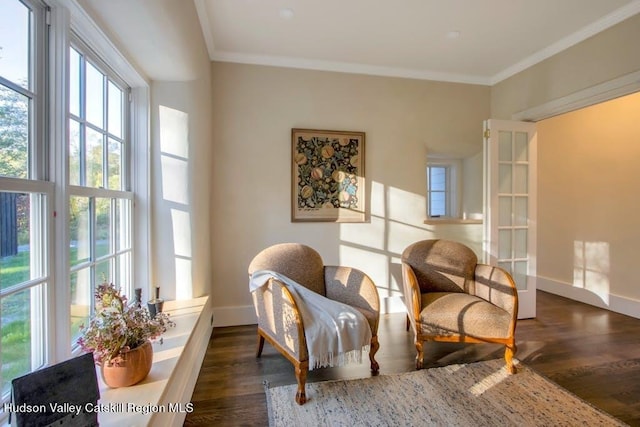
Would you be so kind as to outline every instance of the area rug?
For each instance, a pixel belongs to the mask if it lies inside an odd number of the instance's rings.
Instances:
[[[384,375],[354,380],[345,380],[311,383],[306,386],[307,403],[301,406],[296,404],[294,398],[297,385],[274,387],[265,384],[270,426],[437,426],[621,426],[625,424],[579,398],[518,362],[518,374],[508,375],[502,359],[483,362],[455,365],[391,375]]]

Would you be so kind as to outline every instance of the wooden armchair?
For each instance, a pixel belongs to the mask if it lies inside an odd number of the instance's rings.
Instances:
[[[370,278],[362,272],[353,268],[337,266],[325,266],[321,257],[315,250],[305,245],[293,243],[283,243],[264,249],[251,262],[248,269],[249,275],[262,270],[270,270],[284,275],[307,288],[330,299],[349,305],[362,313],[367,320],[371,331],[371,338],[369,354],[371,370],[375,375],[380,369],[374,357],[379,347],[377,334],[380,308],[379,297],[376,287]],[[309,365],[309,358],[305,336],[305,329],[300,311],[291,293],[282,282],[274,278],[270,278],[267,284],[252,292],[258,323],[258,344],[256,357],[261,357],[265,339],[294,365],[298,386],[295,399],[300,406],[306,402],[305,386]]]
[[[512,359],[516,351],[515,332],[518,308],[518,296],[515,284],[510,274],[501,268],[477,263],[477,257],[471,249],[457,242],[442,240],[424,240],[412,244],[403,251],[402,264],[404,295],[408,313],[407,328],[411,327],[415,334],[415,345],[417,350],[416,363],[417,370],[423,368],[423,341],[465,342],[476,343],[482,342],[505,344],[505,358],[507,369],[512,373],[516,372]]]

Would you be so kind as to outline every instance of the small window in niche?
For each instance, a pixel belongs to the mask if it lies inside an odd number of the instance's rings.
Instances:
[[[459,180],[458,174],[460,168],[453,162],[440,161],[438,162],[428,162],[427,167],[427,214],[428,218],[458,218],[459,214],[458,207],[458,193],[457,188]]]

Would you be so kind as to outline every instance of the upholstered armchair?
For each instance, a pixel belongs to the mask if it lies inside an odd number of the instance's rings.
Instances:
[[[375,375],[380,368],[374,357],[379,347],[377,334],[380,308],[378,292],[372,280],[364,273],[354,268],[339,266],[325,266],[319,253],[307,246],[295,243],[283,243],[266,248],[254,257],[249,266],[248,271],[250,277],[256,273],[267,270],[279,273],[302,285],[306,288],[329,299],[349,305],[364,315],[371,330],[371,337],[369,353],[371,371]],[[258,341],[256,357],[261,357],[265,339],[293,364],[298,385],[295,399],[300,406],[306,402],[305,386],[309,365],[309,353],[307,347],[302,313],[292,294],[282,281],[272,276],[265,285],[252,292],[258,323]]]
[[[456,242],[444,240],[423,240],[408,246],[402,253],[402,264],[404,295],[408,316],[407,328],[411,327],[415,335],[415,345],[417,350],[416,363],[417,370],[423,368],[423,341],[459,342],[478,343],[483,342],[504,344],[506,367],[512,373],[516,372],[513,362],[513,358],[516,351],[515,332],[518,308],[518,296],[515,284],[510,274],[501,268],[478,263],[475,253],[465,245]]]

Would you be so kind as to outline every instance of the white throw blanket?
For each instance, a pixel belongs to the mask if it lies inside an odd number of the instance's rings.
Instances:
[[[304,324],[307,348],[309,355],[309,369],[325,367],[341,366],[351,362],[362,363],[362,351],[368,351],[372,335],[370,327],[366,319],[362,313],[348,305],[331,300],[308,289],[284,275],[270,270],[260,270],[252,274],[249,285],[251,292],[267,284],[269,278],[275,278],[286,286],[293,296],[300,311]]]

